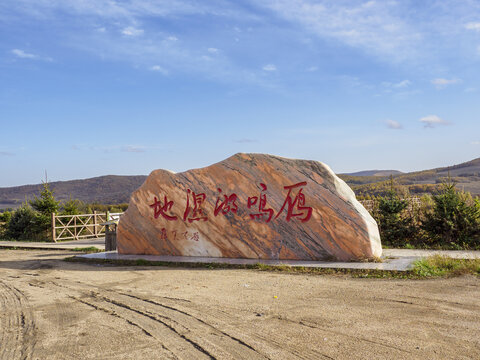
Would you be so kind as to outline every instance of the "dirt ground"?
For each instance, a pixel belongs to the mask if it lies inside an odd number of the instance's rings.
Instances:
[[[63,262],[69,252],[0,250],[0,359],[294,359],[480,359],[480,279],[470,276],[448,279],[424,280],[397,280],[355,279],[345,276],[304,275],[243,270],[217,270],[150,267],[119,267]]]

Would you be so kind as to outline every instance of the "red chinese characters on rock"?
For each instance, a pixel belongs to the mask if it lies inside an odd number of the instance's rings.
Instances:
[[[177,230],[168,230],[165,228],[161,228],[159,238],[166,241],[171,240],[176,240],[177,238]],[[190,232],[186,231],[182,233],[185,240],[197,241],[197,243],[200,239],[200,235],[199,232],[193,232],[189,238],[189,233]],[[170,232],[170,236],[168,235]]]
[[[283,187],[287,192],[286,197],[282,206],[274,218],[274,209],[267,207],[267,187],[264,183],[260,183],[261,190],[259,196],[250,196],[247,200],[247,208],[255,212],[249,213],[250,219],[267,223],[277,218],[286,210],[286,221],[288,222],[295,218],[303,222],[310,220],[313,211],[312,207],[306,206],[306,199],[302,188],[307,185],[307,182],[300,182],[295,184]],[[186,205],[183,216],[183,221],[191,223],[195,221],[208,221],[208,217],[205,210],[206,198],[205,193],[196,193],[190,189],[187,189],[186,197]],[[217,198],[214,208],[214,216],[218,216],[221,213],[225,215],[232,213],[237,214],[238,210],[238,206],[236,202],[239,199],[236,193],[229,194],[223,194],[221,188],[216,188],[220,194]],[[174,201],[169,201],[165,194],[163,204],[155,195],[153,203],[149,205],[153,210],[155,219],[159,218],[160,216],[169,221],[176,221],[179,217],[166,213],[171,211],[174,205]],[[162,230],[161,237],[166,239],[166,235]],[[198,241],[198,238],[194,236],[193,240]],[[173,237],[176,238],[176,231]]]
[[[160,239],[163,240],[168,240],[167,232],[166,228],[162,228],[161,230]]]
[[[214,214],[216,217],[220,212],[225,215],[231,212],[236,214],[238,209],[238,207],[236,203],[235,203],[238,197],[234,192],[233,194],[229,195],[223,195],[224,199],[222,200],[218,197],[215,205]],[[217,192],[222,193],[222,191],[219,187]]]
[[[187,197],[186,208],[184,212],[183,220],[191,223],[195,221],[207,221],[207,217],[204,212],[203,207],[206,197],[204,193],[197,194],[189,189],[187,191]],[[193,208],[190,207],[190,196],[193,201]]]
[[[296,184],[284,187],[288,192],[285,200],[282,207],[275,218],[276,219],[282,212],[287,205],[287,211],[286,222],[290,221],[292,217],[297,217],[304,216],[300,220],[304,222],[308,221],[312,215],[312,208],[305,205],[305,196],[302,192],[302,187],[307,185],[307,182],[301,182]],[[293,200],[291,196],[292,190],[296,188],[300,188],[297,194]],[[294,210],[301,211],[297,213],[294,213]]]
[[[267,185],[260,183],[262,190],[259,197],[255,196],[251,197],[248,197],[247,206],[250,210],[250,208],[258,203],[258,213],[253,213],[249,214],[251,219],[256,220],[263,220],[265,215],[267,216],[266,223],[270,222],[274,213],[273,209],[265,207],[267,202],[266,194],[264,193],[267,189]]]
[[[154,202],[155,203],[148,205],[154,209],[154,217],[155,219],[159,217],[160,215],[167,220],[172,221],[173,221],[177,220],[177,216],[171,216],[167,214],[166,215],[166,211],[170,211],[174,203],[173,201],[169,201],[167,200],[167,196],[165,194],[164,199],[164,205],[162,206],[160,201],[159,201],[155,195],[154,200]]]

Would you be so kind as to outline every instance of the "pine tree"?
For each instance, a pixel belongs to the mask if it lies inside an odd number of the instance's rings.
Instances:
[[[474,201],[469,194],[457,191],[454,184],[449,175],[447,179],[442,185],[442,190],[440,194],[433,196],[434,205],[431,213],[427,214],[426,218],[423,224],[424,229],[430,236],[433,241],[442,246],[452,246],[460,248],[469,247],[477,247],[480,243],[479,239],[480,235],[480,202],[477,200]]]
[[[50,237],[52,222],[51,214],[53,213],[57,214],[61,203],[54,198],[53,192],[50,188],[46,179],[43,183],[43,189],[41,192],[39,197],[35,196],[33,200],[30,201],[30,204],[37,213],[36,223],[35,224],[36,232],[40,238],[46,239]]]
[[[56,200],[53,194],[53,191],[51,190],[47,181],[43,181],[43,189],[40,194],[40,197],[34,196],[34,200],[29,201],[33,209],[37,211],[43,215],[49,216],[53,213],[57,213],[60,205],[60,202]]]
[[[379,198],[378,209],[376,213],[376,219],[378,223],[382,241],[387,245],[394,246],[398,246],[402,247],[406,245],[412,236],[413,228],[411,218],[403,216],[404,211],[408,205],[408,201],[400,199],[397,192],[394,187],[393,175],[391,176],[389,184],[390,186],[386,196]]]

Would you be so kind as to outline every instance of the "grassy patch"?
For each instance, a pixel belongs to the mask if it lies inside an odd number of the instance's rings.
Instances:
[[[480,250],[480,242],[478,245],[472,244],[469,245],[465,244],[458,244],[451,242],[452,243],[438,244],[424,244],[426,243],[414,244],[409,243],[401,244],[397,244],[393,246],[387,243],[382,243],[382,249],[408,249],[431,250],[467,250],[465,251],[474,250]]]
[[[419,277],[440,277],[457,276],[467,274],[480,275],[480,259],[456,259],[439,255],[436,255],[421,259],[415,262],[413,270],[414,274]]]

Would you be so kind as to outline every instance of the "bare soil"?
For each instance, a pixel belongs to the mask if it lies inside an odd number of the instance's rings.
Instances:
[[[306,275],[245,270],[221,270],[145,267],[119,267],[79,263],[68,263],[61,260],[72,253],[56,251],[0,250],[0,359],[281,359],[480,359],[480,279],[472,276],[436,280],[356,279],[345,276]]]

